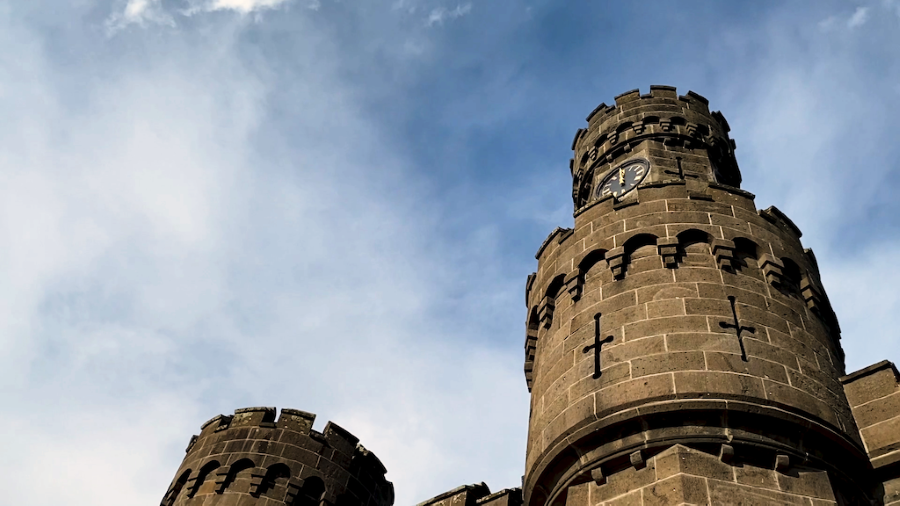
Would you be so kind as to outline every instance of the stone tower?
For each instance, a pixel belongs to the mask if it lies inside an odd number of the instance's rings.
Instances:
[[[573,140],[574,229],[556,229],[537,251],[538,271],[527,279],[526,296],[528,308],[525,373],[532,398],[523,495],[525,506],[582,506],[640,504],[842,504],[866,504],[878,494],[868,478],[869,463],[841,381],[845,368],[838,325],[820,281],[815,255],[800,244],[801,231],[776,207],[757,211],[752,194],[740,188],[741,177],[725,117],[708,109],[708,100],[692,92],[680,97],[674,88],[654,85],[646,95],[633,90],[594,110]]]
[[[386,470],[377,457],[357,443],[359,439],[330,421],[322,433],[311,429],[316,415],[297,410],[283,409],[277,421],[275,408],[244,408],[229,416],[217,415],[202,426],[200,435],[192,438],[183,461],[160,506],[392,506],[394,498],[393,485],[384,478]]]

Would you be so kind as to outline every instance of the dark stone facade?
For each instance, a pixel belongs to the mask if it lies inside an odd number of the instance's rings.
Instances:
[[[727,121],[696,93],[679,96],[674,88],[654,85],[646,95],[635,90],[616,97],[615,106],[599,105],[575,136],[571,164],[575,228],[554,230],[537,251],[538,269],[526,281],[525,380],[532,397],[523,487],[492,493],[485,484],[463,486],[427,500],[418,506],[607,506],[684,504],[801,505],[805,506],[900,504],[900,372],[886,361],[846,376],[838,323],[822,285],[814,253],[800,244],[801,231],[776,207],[758,211],[752,194],[740,188],[741,178]],[[254,421],[252,429],[205,429],[188,454],[162,504],[246,504],[389,505],[394,498],[382,466],[348,434],[330,423],[324,435],[314,436],[309,415],[290,411],[291,419],[271,429]],[[243,478],[232,478],[235,463],[255,454],[254,469]],[[266,478],[282,462],[291,468],[279,481]],[[270,440],[306,453],[293,458]],[[302,443],[284,443],[287,433],[305,437]],[[231,482],[237,499],[227,499]]]

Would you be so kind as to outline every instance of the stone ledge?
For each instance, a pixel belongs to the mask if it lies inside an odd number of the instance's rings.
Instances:
[[[877,363],[851,373],[841,377],[839,379],[842,384],[847,384],[863,377],[868,376],[884,369],[891,368],[895,377],[900,383],[900,373],[894,363],[888,360],[884,360]]]

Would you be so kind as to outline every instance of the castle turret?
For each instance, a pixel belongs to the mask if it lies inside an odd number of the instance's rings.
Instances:
[[[358,443],[358,438],[330,421],[321,433],[311,429],[316,415],[297,410],[283,409],[277,421],[275,408],[244,408],[229,416],[219,415],[203,424],[200,435],[192,438],[183,461],[160,506],[217,506],[248,505],[271,506],[392,506],[394,498],[393,486],[385,477],[386,470],[377,457]]]
[[[776,207],[757,211],[752,194],[740,188],[741,178],[725,118],[709,110],[707,100],[692,92],[679,96],[673,87],[655,86],[642,96],[637,90],[618,96],[614,106],[599,105],[573,140],[572,176],[575,228],[554,230],[537,252],[538,270],[527,281],[526,381],[532,396],[523,494],[525,506],[595,506],[601,504],[731,504],[734,497],[746,497],[748,504],[866,504],[878,494],[866,485],[865,473],[871,469],[840,380],[845,371],[838,324],[822,285],[814,254],[800,244],[800,230]]]

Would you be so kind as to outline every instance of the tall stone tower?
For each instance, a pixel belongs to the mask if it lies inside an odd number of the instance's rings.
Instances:
[[[617,96],[614,106],[599,105],[572,141],[575,154],[571,164],[575,228],[554,230],[538,251],[538,271],[527,279],[526,296],[528,307],[525,373],[532,398],[523,497],[526,506],[581,506],[645,504],[866,504],[877,495],[868,476],[869,463],[840,379],[845,374],[839,327],[821,284],[815,256],[800,244],[801,231],[776,207],[757,211],[752,194],[740,188],[741,177],[725,117],[708,109],[708,100],[692,92],[680,97],[672,87],[652,86],[648,95],[633,91]]]

